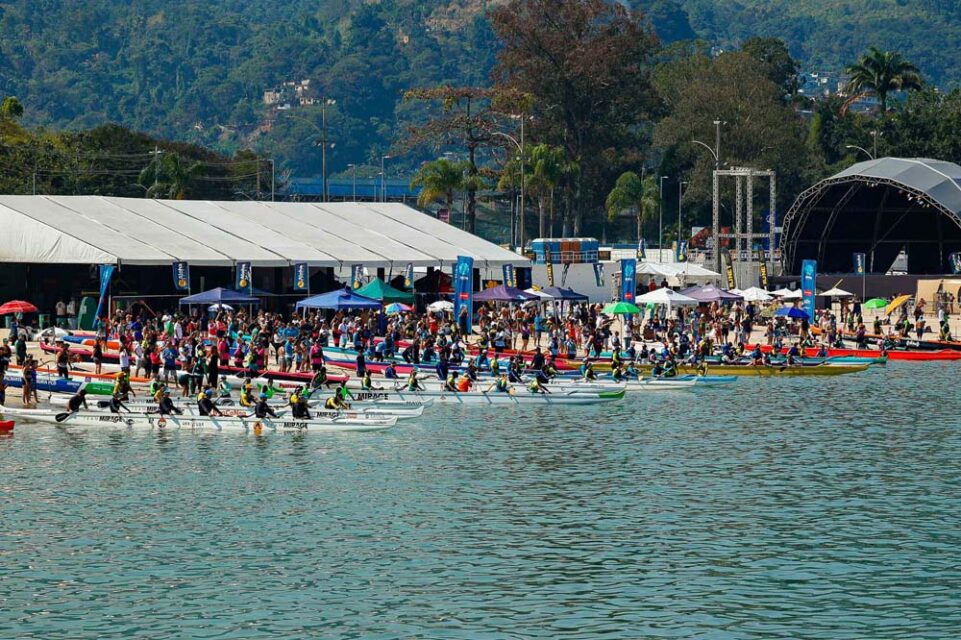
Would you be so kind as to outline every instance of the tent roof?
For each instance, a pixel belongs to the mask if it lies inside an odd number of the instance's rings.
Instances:
[[[677,292],[670,288],[664,287],[647,293],[636,298],[635,302],[636,306],[645,303],[679,305],[695,305],[700,304],[698,300]]]
[[[492,288],[486,289],[478,293],[473,296],[474,301],[485,302],[523,302],[540,299],[538,297],[516,288],[501,284]]]
[[[92,196],[0,196],[0,212],[5,226],[0,241],[0,261],[76,264],[111,263],[163,265],[182,260],[201,266],[230,266],[239,261],[249,261],[255,266],[285,266],[299,261],[315,266],[340,268],[350,264],[389,268],[411,263],[415,266],[441,266],[454,264],[458,255],[472,256],[479,267],[495,268],[510,263],[521,266],[528,264],[526,258],[406,206],[398,203],[327,203],[323,204],[240,201],[178,201]]]
[[[224,304],[259,304],[261,300],[250,295],[221,287],[218,287],[210,290],[185,297],[179,300],[180,304],[197,305]]]
[[[366,285],[356,290],[357,294],[366,297],[387,302],[400,302],[411,301],[415,298],[413,294],[396,289],[379,278],[375,278]]]
[[[341,309],[379,309],[382,305],[381,301],[366,297],[354,292],[348,287],[313,296],[300,301],[296,304],[296,308]]]
[[[884,157],[857,163],[832,177],[831,179],[856,178],[873,178],[892,181],[922,192],[940,205],[943,209],[956,215],[961,214],[961,166],[951,162],[924,158],[909,158]]]

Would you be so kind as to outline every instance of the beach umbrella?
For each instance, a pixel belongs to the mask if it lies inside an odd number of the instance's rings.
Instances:
[[[803,294],[801,290],[797,289],[790,292],[782,296],[782,300],[799,300],[803,298]]]
[[[453,311],[454,306],[453,302],[446,300],[438,300],[428,305],[428,310],[434,312],[442,312]]]
[[[869,309],[882,309],[886,307],[888,303],[886,299],[880,298],[872,298],[864,303],[864,308]]]
[[[751,287],[740,292],[746,302],[762,302],[772,300],[772,295],[765,290],[757,287]]]
[[[38,311],[37,307],[28,302],[19,300],[13,300],[0,305],[0,315],[7,315],[19,313],[34,313]]]
[[[602,313],[609,315],[616,315],[637,314],[641,312],[639,308],[633,304],[621,301],[619,302],[611,302],[602,309]]]
[[[902,295],[893,299],[885,308],[884,312],[886,315],[890,315],[896,310],[906,303],[911,297],[910,295]]]
[[[809,319],[809,316],[807,312],[799,308],[791,306],[793,307],[783,307],[777,310],[774,315],[778,317],[786,317],[794,319]]]
[[[384,310],[388,315],[398,314],[410,311],[412,308],[411,306],[401,303],[391,303],[386,306]]]
[[[835,287],[830,289],[819,294],[820,296],[833,297],[850,297],[854,295],[854,294],[839,288]]]

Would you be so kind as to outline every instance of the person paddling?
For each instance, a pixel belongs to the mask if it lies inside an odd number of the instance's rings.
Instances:
[[[259,419],[264,419],[268,417],[275,418],[278,416],[269,405],[267,395],[266,393],[261,393],[258,401],[254,409],[255,416]]]
[[[223,415],[219,409],[215,406],[213,400],[214,394],[214,390],[208,387],[197,396],[197,404],[199,415],[204,416],[221,416]]]
[[[73,414],[79,412],[81,405],[85,410],[89,409],[86,398],[87,394],[86,388],[82,388],[68,400],[67,407],[69,413]]]

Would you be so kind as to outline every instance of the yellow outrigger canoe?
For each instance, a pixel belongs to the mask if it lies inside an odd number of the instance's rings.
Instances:
[[[834,376],[860,372],[867,370],[869,365],[844,365],[822,364],[806,366],[799,365],[789,366],[718,365],[708,367],[707,373],[711,375],[762,376]],[[678,375],[697,374],[698,370],[696,366],[682,365],[678,367]],[[635,368],[644,371],[649,372],[652,366],[640,365]]]

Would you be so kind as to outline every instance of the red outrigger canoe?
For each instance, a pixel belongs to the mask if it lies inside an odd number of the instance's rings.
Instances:
[[[912,361],[948,361],[961,360],[961,351],[944,350],[930,351],[902,350],[890,350],[885,352],[889,360]],[[876,358],[882,354],[879,350],[865,349],[827,348],[827,357],[841,357],[846,356]],[[819,348],[806,348],[800,350],[806,357],[817,357]],[[773,347],[769,345],[760,345],[761,351],[765,353],[773,353]],[[753,350],[754,345],[747,345],[744,350],[749,351]],[[785,347],[781,349],[781,354],[786,354],[789,348]]]

